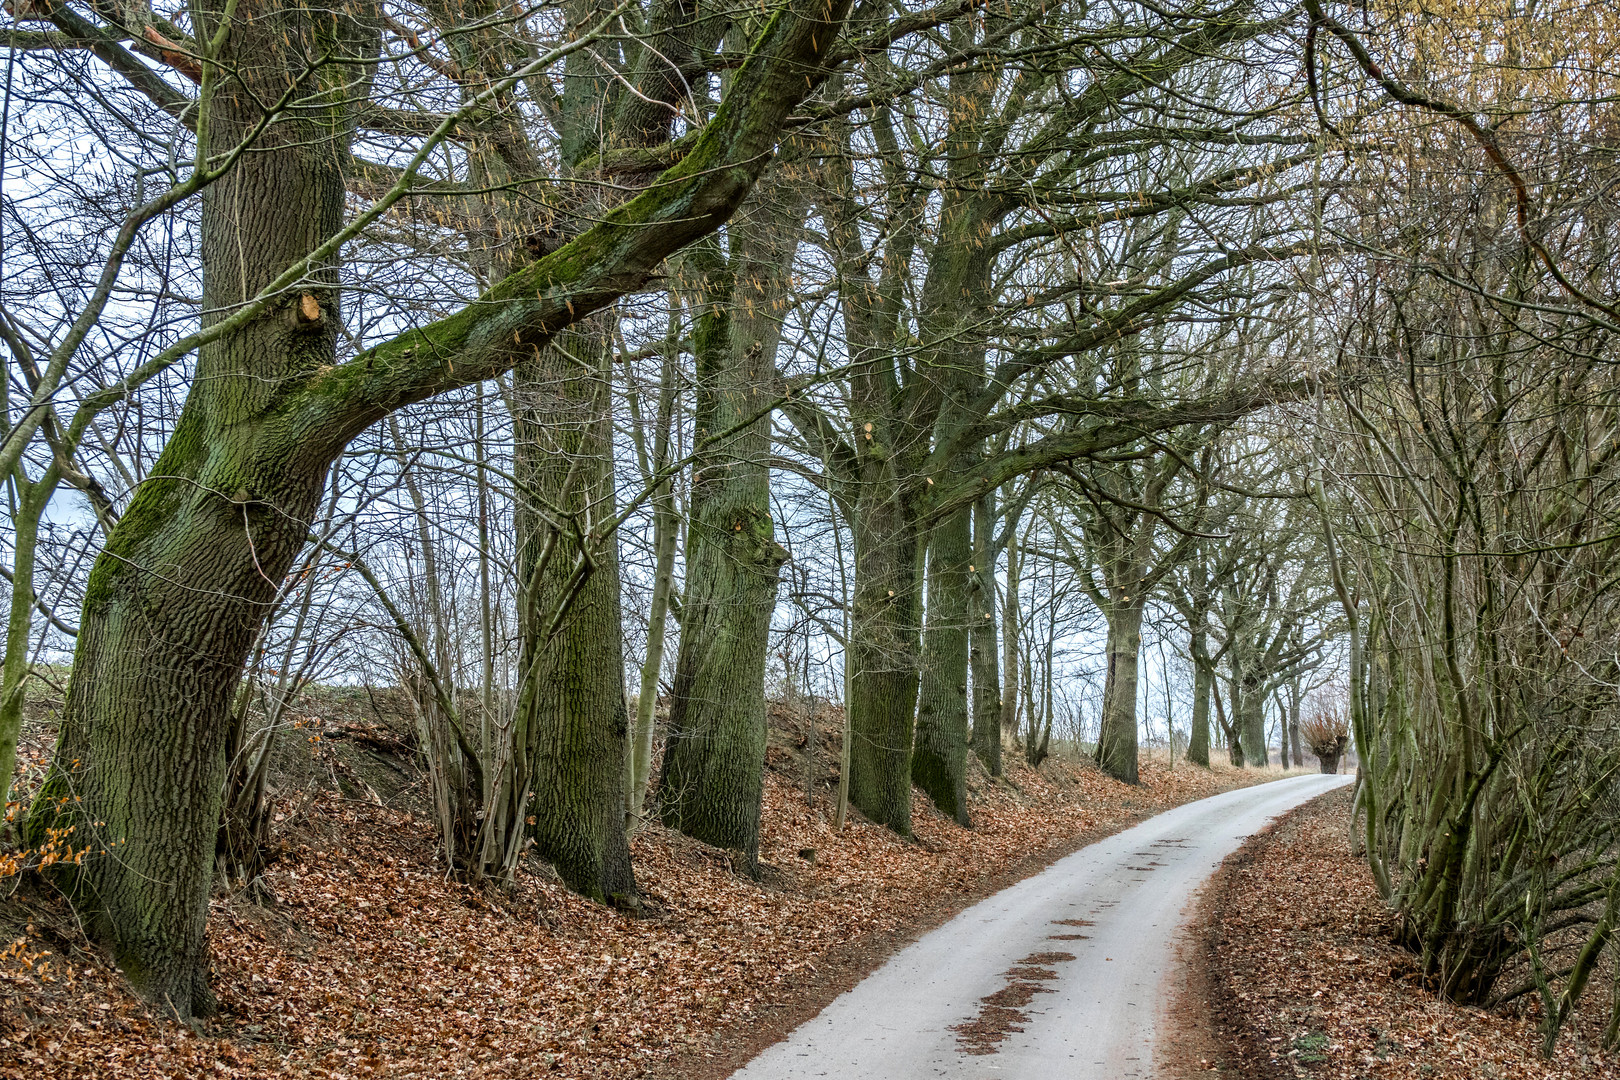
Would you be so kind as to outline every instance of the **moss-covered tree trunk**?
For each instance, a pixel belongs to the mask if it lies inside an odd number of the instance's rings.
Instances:
[[[770,403],[775,394],[775,360],[802,206],[780,174],[745,207],[725,267],[713,258],[695,342],[697,363],[696,452],[687,540],[685,597],[666,748],[658,788],[659,812],[665,824],[716,846],[742,850],[751,869],[757,866],[766,732],[764,677],[779,571],[788,553],[775,541],[769,491]],[[694,257],[687,265],[700,269],[704,260]]]
[[[1206,767],[1210,767],[1210,703],[1213,675],[1207,654],[1207,632],[1202,626],[1195,624],[1190,647],[1194,671],[1193,704],[1191,728],[1187,757],[1190,762]]]
[[[872,497],[874,484],[858,503],[852,526],[855,544],[856,577],[852,610],[849,689],[850,759],[850,802],[870,819],[904,835],[910,835],[911,779],[910,761],[918,686],[919,610],[918,551],[910,513],[893,501]]]
[[[144,997],[182,1017],[209,1015],[215,1009],[204,933],[224,782],[229,712],[251,641],[283,577],[306,540],[334,447],[326,432],[305,430],[287,398],[298,377],[333,364],[339,319],[336,268],[327,264],[258,318],[200,349],[192,388],[171,438],[113,530],[89,577],[54,769],[29,825],[32,834],[71,821],[76,847],[91,847],[82,869],[85,907],[134,986]],[[347,120],[344,107],[314,98],[301,118],[281,122],[200,199],[203,326],[222,320],[335,232],[343,223]],[[225,41],[220,80],[213,84],[203,154],[217,154],[237,143],[260,118],[263,104],[287,92],[289,73],[308,69],[294,57],[363,48],[357,39],[338,43],[335,31],[359,35],[345,17],[313,19],[307,9],[241,10]],[[202,11],[200,21],[212,35],[218,13]]]
[[[1105,613],[1107,619],[1106,674],[1097,756],[1100,766],[1116,779],[1133,784],[1139,781],[1138,756],[1137,700],[1141,626],[1143,604],[1134,602],[1108,608]]]
[[[623,823],[628,715],[623,684],[624,665],[616,536],[603,534],[615,512],[610,381],[610,338],[605,317],[597,316],[518,368],[513,382],[516,407],[514,473],[520,485],[516,517],[522,616],[522,666],[527,684],[520,689],[532,769],[531,833],[539,855],[552,863],[569,887],[595,899],[633,906],[637,895]]]
[[[363,80],[343,64],[308,65],[308,57],[364,54],[368,37],[331,11],[241,7],[218,63],[202,157],[216,162],[289,87],[289,75],[323,80],[295,111],[279,118],[202,198],[203,323],[228,328],[198,350],[192,386],[171,437],[110,535],[89,576],[56,758],[28,822],[29,835],[71,826],[74,845],[93,848],[78,874],[84,911],[136,988],[150,1001],[187,1018],[211,1012],[206,926],[232,702],[251,643],[309,530],[329,466],[356,435],[396,408],[503,373],[569,325],[644,283],[668,254],[724,223],[770,158],[785,117],[817,84],[846,7],[835,2],[778,9],[733,77],[732,91],[680,164],[623,209],[608,213],[579,241],[491,288],[479,303],[338,364],[338,268],[326,261],[261,306],[241,307],[329,238],[344,220],[347,110]],[[624,711],[619,668],[584,674],[614,687],[621,740]],[[192,8],[203,40],[218,40],[209,11]],[[617,619],[604,613],[596,632],[617,639]],[[610,831],[623,843],[621,818]]]
[[[969,620],[971,624],[970,657],[973,703],[971,745],[991,777],[1003,774],[1001,730],[1002,705],[996,611],[994,515],[989,496],[975,503],[973,511],[973,542],[974,564],[970,567]]]
[[[911,764],[912,781],[932,799],[937,808],[964,826],[968,825],[966,770],[969,735],[968,699],[969,633],[968,623],[971,508],[965,508],[948,516],[934,531],[927,555],[927,604],[922,649],[917,725]]]

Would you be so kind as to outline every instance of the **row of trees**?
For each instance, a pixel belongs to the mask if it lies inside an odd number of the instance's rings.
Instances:
[[[841,780],[850,806],[908,833],[913,785],[965,826],[971,756],[996,775],[1009,748],[1038,764],[1061,722],[1074,642],[1093,629],[1104,642],[1095,756],[1119,780],[1137,781],[1143,624],[1182,651],[1192,674],[1189,760],[1268,765],[1268,710],[1286,763],[1299,763],[1311,691],[1344,674],[1361,768],[1357,818],[1378,882],[1440,986],[1464,999],[1541,992],[1554,1038],[1620,919],[1609,782],[1608,484],[1609,149],[1601,25],[1556,64],[1552,14],[1412,16],[1232,3],[785,3],[737,8],[676,2],[302,6],[282,0],[209,0],[178,14],[92,2],[17,5],[6,39],[3,339],[9,356],[0,461],[9,496],[8,634],[0,685],[0,775],[9,775],[35,663],[72,646],[65,714],[24,842],[69,834],[90,851],[73,884],[135,986],[182,1017],[210,1011],[204,921],[215,872],[251,879],[262,856],[271,768],[300,691],[316,679],[388,679],[409,698],[445,861],[469,880],[503,882],[531,848],[586,896],[637,904],[626,829],[643,816],[758,860],[767,670],[847,705]]]
[[[7,229],[23,251],[5,291],[13,378],[1,464],[17,495],[5,734],[14,743],[35,626],[74,636],[74,661],[52,769],[28,819],[31,838],[69,827],[94,850],[78,882],[118,960],[142,992],[187,1016],[210,1010],[203,922],[217,854],[249,871],[277,722],[324,654],[312,629],[331,608],[331,573],[364,580],[396,643],[381,650],[414,698],[446,858],[467,877],[502,879],[529,842],[580,892],[627,905],[636,897],[624,826],[626,778],[647,775],[653,700],[665,652],[675,654],[656,811],[671,827],[757,857],[768,635],[795,513],[773,514],[771,472],[810,484],[834,521],[851,603],[838,614],[848,712],[848,799],[872,820],[908,832],[912,781],[963,822],[970,729],[992,766],[1002,744],[994,570],[1039,492],[1072,483],[1088,499],[1141,471],[1164,497],[1204,472],[1167,464],[1292,387],[1298,372],[1234,326],[1305,246],[1290,213],[1273,214],[1315,136],[1285,130],[1286,92],[1233,118],[1232,80],[1280,45],[1288,20],[1246,8],[857,8],[812,0],[762,12],[663,5],[409,8],[199,7],[180,17],[63,4],[18,11],[9,68],[21,88]],[[38,623],[31,543],[62,487],[88,499],[99,535],[74,626],[53,606]],[[626,706],[620,534],[633,519],[645,538],[646,651],[634,720]],[[1103,760],[1122,779],[1135,777],[1134,668],[1111,662]],[[1125,628],[1152,582],[1125,559],[1106,572]],[[1084,536],[1052,530],[1066,560],[1118,546],[1106,508]],[[1039,697],[1051,737],[1051,667]],[[90,139],[59,140],[72,119]],[[450,566],[475,561],[476,585]]]

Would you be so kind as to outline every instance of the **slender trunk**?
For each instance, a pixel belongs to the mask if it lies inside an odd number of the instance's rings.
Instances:
[[[1108,609],[1107,668],[1097,758],[1099,765],[1114,778],[1133,785],[1138,782],[1138,745],[1137,704],[1141,622],[1144,609],[1139,602]]]
[[[30,667],[29,662],[35,600],[33,587],[35,559],[41,517],[57,485],[57,467],[53,462],[38,481],[18,484],[19,498],[12,522],[14,556],[3,664],[0,668],[0,790],[0,803],[9,802],[9,791],[16,768],[16,756]]]
[[[829,495],[829,510],[833,525],[833,535],[840,590],[841,643],[844,647],[843,668],[843,702],[840,747],[840,766],[834,826],[835,830],[841,832],[845,825],[849,805],[852,734],[849,719],[853,665],[850,652],[851,616],[850,590],[843,544],[843,533],[837,522],[836,505]]]
[[[969,729],[967,688],[968,652],[969,565],[972,554],[970,534],[971,508],[964,508],[944,520],[935,530],[928,552],[928,603],[925,617],[917,726],[911,765],[912,781],[930,797],[937,808],[963,826],[968,825],[966,774]]]
[[[521,697],[530,779],[514,788],[531,794],[532,835],[539,855],[552,863],[569,887],[593,899],[634,907],[638,899],[624,828],[624,776],[628,717],[622,680],[624,667],[616,536],[601,532],[615,513],[609,381],[610,340],[605,316],[596,316],[517,369],[513,383],[516,401],[514,473],[520,486],[516,511],[524,681]],[[540,516],[539,507],[554,507],[567,516],[558,529]]]
[[[1002,629],[1003,667],[1006,682],[1001,705],[1001,718],[1002,732],[1013,737],[1017,735],[1020,685],[1018,643],[1020,635],[1020,581],[1022,564],[1016,529],[1007,544],[1007,587],[1004,594],[1002,608]]]
[[[480,732],[479,751],[486,755],[490,753],[495,704],[494,612],[497,604],[491,588],[490,515],[490,485],[486,467],[486,444],[484,387],[480,385],[476,399],[475,430],[475,455],[479,553],[480,649]],[[488,792],[482,792],[481,797],[487,800]]]
[[[1230,712],[1225,709],[1218,693],[1213,695],[1215,707],[1224,731],[1227,737],[1229,760],[1234,767],[1245,767],[1246,761],[1243,745],[1245,740],[1241,726],[1242,693],[1239,681],[1235,673],[1230,683]]]
[[[665,654],[666,628],[673,585],[674,556],[680,525],[674,504],[671,478],[660,481],[653,497],[653,517],[655,565],[653,589],[649,607],[647,652],[641,669],[628,769],[628,825],[634,828],[641,820],[650,773],[654,722],[660,675]],[[655,424],[655,444],[650,466],[656,473],[668,467],[678,367],[674,353],[676,342],[672,340],[666,345]]]
[[[1055,702],[1053,690],[1053,674],[1056,633],[1056,605],[1054,601],[1048,605],[1048,629],[1041,668],[1041,706],[1039,710],[1034,707],[1035,699],[1031,695],[1029,708],[1030,724],[1025,747],[1026,763],[1037,769],[1048,757],[1055,713]],[[1029,684],[1033,692],[1034,680],[1029,679]],[[1056,562],[1051,565],[1055,576]],[[1054,594],[1049,588],[1048,597]]]
[[[467,753],[465,733],[458,730],[459,721],[440,696],[456,685],[448,608],[444,601],[430,512],[410,461],[410,456],[395,417],[390,416],[386,423],[401,471],[401,481],[411,502],[421,557],[422,596],[417,600],[413,578],[412,595],[416,602],[414,635],[429,653],[440,682],[437,686],[419,660],[407,660],[400,670],[401,684],[410,697],[419,730],[418,745],[426,760],[436,817],[447,862],[456,868],[467,868],[479,826],[479,810],[485,792],[474,789],[480,773],[479,762]]]
[[[969,618],[971,629],[970,663],[973,695],[972,747],[991,777],[1003,774],[1001,737],[1003,706],[999,674],[993,544],[994,515],[990,496],[976,502],[973,511],[974,564],[970,567]]]

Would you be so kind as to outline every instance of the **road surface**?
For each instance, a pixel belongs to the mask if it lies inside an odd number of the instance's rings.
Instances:
[[[1020,1080],[1143,1080],[1152,1077],[1155,1030],[1163,1021],[1175,933],[1189,915],[1190,900],[1223,859],[1275,817],[1352,777],[1310,775],[1257,785],[1184,805],[1068,856],[1049,868],[979,903],[912,944],[814,1018],[732,1075],[734,1080],[906,1080],[1016,1078]]]

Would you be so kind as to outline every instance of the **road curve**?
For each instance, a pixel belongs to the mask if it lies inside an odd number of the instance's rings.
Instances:
[[[1184,805],[1070,855],[1045,870],[975,905],[912,944],[797,1030],[733,1075],[733,1080],[889,1080],[1017,1078],[1023,1080],[1146,1080],[1153,1075],[1154,1032],[1166,1012],[1166,976],[1173,964],[1173,939],[1195,893],[1224,858],[1276,816],[1352,778],[1312,775],[1257,785]]]

